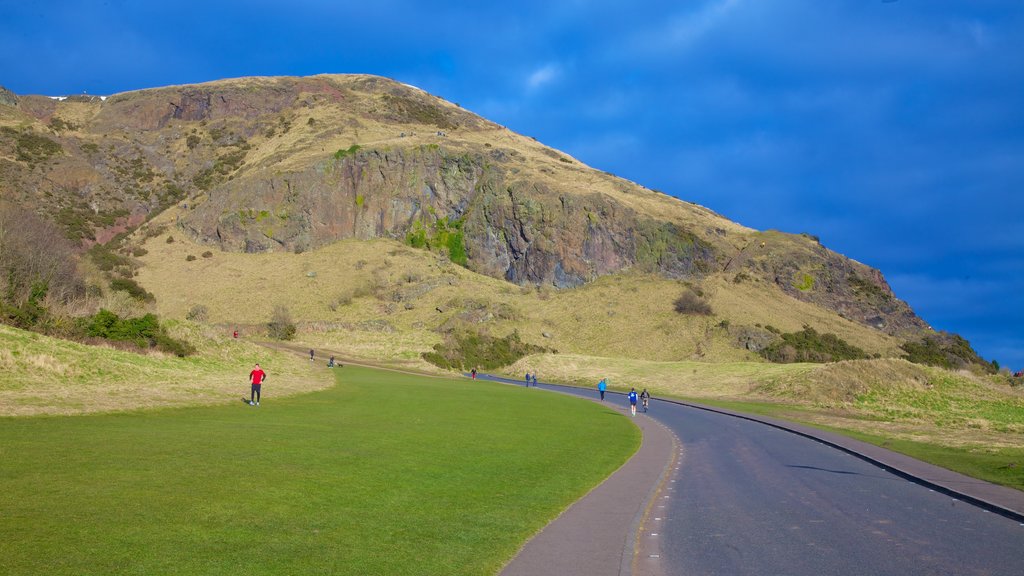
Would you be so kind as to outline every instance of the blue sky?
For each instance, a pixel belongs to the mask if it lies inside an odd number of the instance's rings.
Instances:
[[[420,87],[605,170],[710,208],[749,227],[815,234],[827,247],[882,270],[894,289],[933,327],[965,335],[983,355],[1015,370],[1024,368],[1024,2],[1013,0],[747,0],[463,2],[266,0],[156,3],[141,0],[0,2],[0,84],[20,94],[100,94],[241,76],[360,72],[391,77]]]

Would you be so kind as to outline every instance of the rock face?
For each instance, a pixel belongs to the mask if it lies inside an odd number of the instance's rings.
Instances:
[[[219,245],[223,250],[257,252],[276,250],[303,251],[347,238],[389,237],[402,240],[418,229],[429,235],[440,223],[458,229],[470,269],[521,284],[552,284],[558,287],[576,286],[600,276],[639,264],[675,277],[694,277],[708,271],[715,255],[712,246],[674,225],[654,221],[599,194],[568,195],[556,193],[540,183],[506,179],[507,171],[490,156],[463,153],[453,156],[437,145],[403,149],[359,150],[340,158],[327,158],[304,170],[227,183],[203,203],[182,217],[179,225],[201,241]]]
[[[925,327],[906,304],[896,299],[880,273],[821,247],[813,238],[748,230],[707,210],[589,168],[560,153],[415,88],[372,76],[318,76],[305,78],[249,78],[123,93],[103,99],[85,96],[59,100],[0,91],[0,197],[30,206],[64,226],[84,246],[101,241],[175,205],[179,208],[178,226],[197,240],[232,252],[305,251],[343,239],[386,237],[446,253],[451,260],[481,273],[520,284],[572,287],[620,270],[639,269],[675,278],[697,280],[710,273],[744,275],[774,284],[788,294],[892,334]]]

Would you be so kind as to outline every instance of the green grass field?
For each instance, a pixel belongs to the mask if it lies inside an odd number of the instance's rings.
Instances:
[[[639,431],[618,413],[599,405],[535,390],[457,379],[439,379],[350,367],[338,370],[338,385],[323,391],[277,399],[269,382],[260,408],[242,404],[66,417],[0,418],[0,562],[3,574],[494,574],[530,535],[622,464],[640,443]]]

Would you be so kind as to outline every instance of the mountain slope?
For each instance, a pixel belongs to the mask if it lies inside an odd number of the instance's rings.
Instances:
[[[84,243],[101,242],[177,204],[175,227],[199,243],[234,252],[304,252],[345,239],[387,238],[446,253],[451,260],[481,274],[523,285],[581,286],[603,276],[629,270],[698,283],[719,276],[764,292],[809,303],[884,334],[910,337],[926,331],[926,325],[894,295],[879,272],[826,249],[811,237],[750,230],[702,208],[585,166],[577,160],[412,87],[382,78],[357,75],[296,78],[246,78],[125,93],[106,98],[76,97],[59,101],[45,97],[5,95],[0,104],[0,195],[35,207]]]

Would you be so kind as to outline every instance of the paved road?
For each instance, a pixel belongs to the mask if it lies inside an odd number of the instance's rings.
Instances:
[[[1024,575],[1024,525],[915,484],[860,459],[810,439],[761,424],[703,410],[653,400],[649,416],[658,419],[676,435],[682,447],[677,469],[671,474],[667,490],[657,498],[657,510],[640,529],[635,574],[714,575],[870,576],[878,575]],[[609,394],[609,402],[625,402],[621,395]],[[578,395],[594,396],[596,392],[577,390]],[[572,389],[550,387],[565,392]]]

